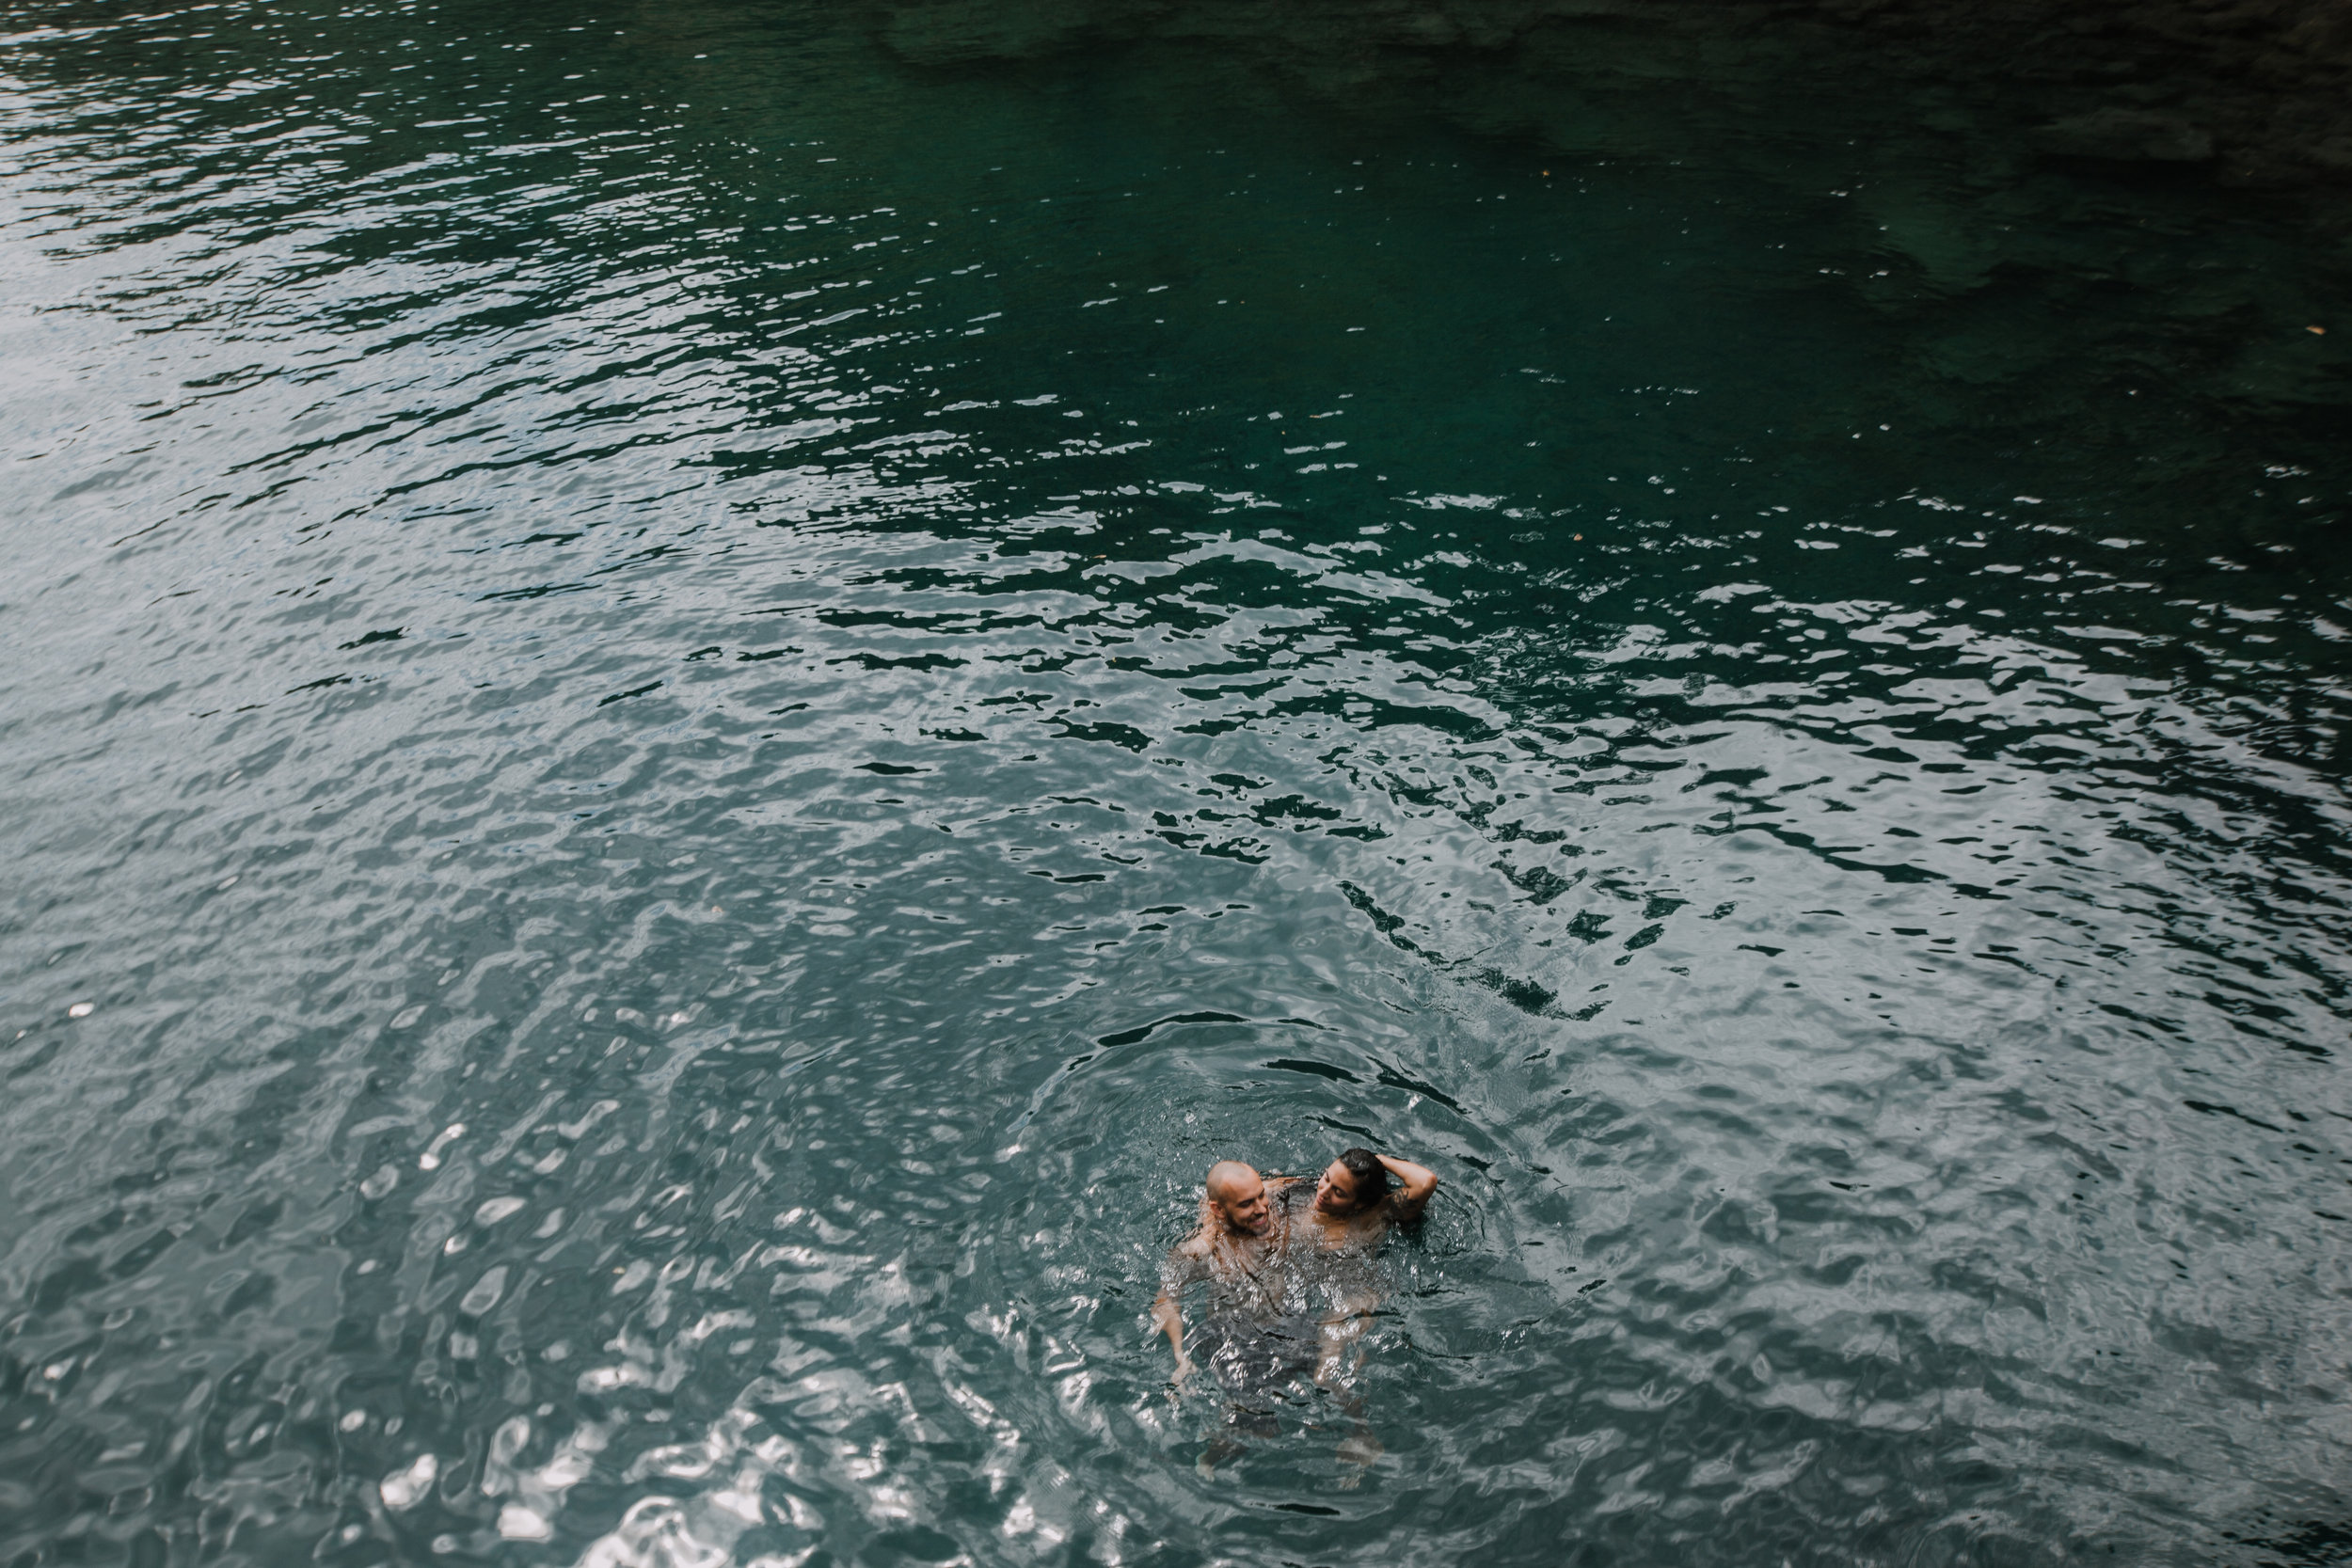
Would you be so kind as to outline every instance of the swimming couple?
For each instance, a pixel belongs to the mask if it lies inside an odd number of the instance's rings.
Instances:
[[[1362,1359],[1347,1360],[1382,1296],[1374,1256],[1391,1228],[1418,1225],[1438,1184],[1435,1173],[1418,1164],[1351,1147],[1314,1179],[1262,1174],[1242,1161],[1219,1161],[1207,1174],[1199,1229],[1170,1252],[1151,1319],[1174,1351],[1179,1389],[1204,1360],[1228,1396],[1230,1429],[1271,1435],[1266,1398],[1309,1373],[1355,1418],[1355,1430],[1340,1447],[1340,1457],[1362,1466],[1382,1451],[1345,1380]],[[1209,1285],[1208,1313],[1188,1342],[1180,1305],[1184,1288],[1204,1279]],[[1230,1433],[1200,1460],[1203,1473],[1240,1448]]]

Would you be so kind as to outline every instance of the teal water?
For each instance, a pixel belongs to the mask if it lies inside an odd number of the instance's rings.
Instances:
[[[1538,29],[1505,50],[1365,31],[1342,11],[1159,8],[1123,30],[1008,8],[96,5],[15,7],[0,58],[0,1564],[591,1565],[2321,1562],[2344,1553],[2352,1320],[2345,724],[2352,720],[2344,245],[2290,204],[2180,171],[2040,162],[1991,100],[1888,86],[1811,36]],[[1310,1393],[1206,1480],[1219,1401],[1171,1394],[1146,1309],[1211,1159],[1308,1170],[1357,1141],[1425,1160],[1443,1182],[1424,1235],[1397,1243],[1357,1395],[1385,1451],[1353,1487],[1339,1408]]]

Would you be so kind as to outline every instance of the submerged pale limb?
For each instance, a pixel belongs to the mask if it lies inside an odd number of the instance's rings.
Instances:
[[[1342,1477],[1342,1489],[1352,1489],[1360,1482],[1362,1470],[1369,1467],[1385,1449],[1367,1420],[1364,1402],[1352,1389],[1353,1379],[1361,1369],[1369,1347],[1361,1343],[1379,1298],[1368,1293],[1350,1297],[1320,1322],[1315,1384],[1332,1394],[1350,1421],[1350,1429],[1337,1448],[1337,1456],[1343,1463],[1359,1467],[1357,1473]]]

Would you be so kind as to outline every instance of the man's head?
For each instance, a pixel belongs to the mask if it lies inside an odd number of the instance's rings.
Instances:
[[[1345,1149],[1322,1174],[1316,1185],[1315,1209],[1333,1215],[1352,1214],[1376,1203],[1389,1192],[1392,1181],[1391,1174],[1374,1153],[1359,1147]]]
[[[1212,1204],[1228,1228],[1239,1234],[1257,1236],[1265,1234],[1272,1226],[1272,1211],[1263,1183],[1257,1170],[1239,1161],[1222,1161],[1212,1166],[1206,1180],[1206,1190]]]

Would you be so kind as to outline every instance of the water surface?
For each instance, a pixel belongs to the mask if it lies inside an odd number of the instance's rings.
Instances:
[[[1137,40],[973,29],[958,8],[22,6],[0,59],[1,827],[0,1562],[35,1565],[462,1561],[666,1568],[910,1563],[2335,1561],[2347,1513],[2347,706],[2343,255],[2291,207],[2162,171],[2039,161],[1982,103],[1886,101],[1857,62],[1600,30],[1477,58],[1267,32]],[[1194,1468],[1222,1417],[1206,1392],[1172,1400],[1146,1308],[1211,1159],[1309,1171],[1357,1141],[1423,1159],[1444,1181],[1424,1235],[1396,1245],[1359,1395],[1387,1451],[1352,1490],[1338,1406],[1306,1394],[1213,1481]]]

